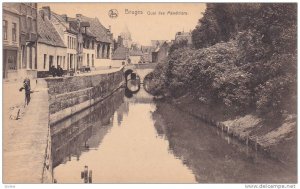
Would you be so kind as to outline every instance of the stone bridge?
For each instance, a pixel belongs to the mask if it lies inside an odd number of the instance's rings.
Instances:
[[[156,65],[156,63],[150,63],[146,64],[135,64],[127,65],[124,67],[124,71],[125,77],[131,74],[132,73],[136,73],[140,78],[140,80],[143,84],[143,81],[146,75],[152,71],[153,71]]]

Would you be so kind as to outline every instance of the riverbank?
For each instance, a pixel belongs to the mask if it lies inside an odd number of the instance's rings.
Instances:
[[[229,135],[237,138],[240,142],[266,154],[272,158],[277,160],[293,168],[295,168],[297,161],[297,142],[296,119],[296,115],[284,115],[284,120],[268,120],[260,117],[254,114],[236,115],[231,115],[222,108],[217,106],[211,106],[207,104],[201,103],[192,98],[189,94],[177,99],[168,99],[167,101],[175,106],[179,109],[212,125],[225,132]]]
[[[24,108],[24,96],[23,92],[19,92],[18,89],[22,82],[12,83],[4,83],[4,89],[11,89],[9,90],[4,90],[3,121],[3,183],[52,183],[51,177],[48,176],[51,171],[51,161],[49,161],[50,156],[48,148],[49,148],[48,142],[50,136],[48,124],[49,108],[47,98],[48,100],[48,93],[46,83],[39,79],[37,80],[31,80],[33,93],[31,95],[31,102]],[[20,114],[18,119],[12,119],[10,115],[14,115],[13,109],[20,109]],[[13,100],[10,98],[16,98]]]

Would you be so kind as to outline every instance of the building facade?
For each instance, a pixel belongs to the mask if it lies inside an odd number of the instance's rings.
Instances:
[[[129,57],[131,65],[132,64],[138,64],[142,63],[142,58],[143,54],[142,51],[136,48],[131,48],[129,52]]]
[[[128,64],[129,62],[128,63],[129,57],[129,49],[123,46],[121,46],[117,48],[114,52],[112,56],[112,62],[111,66],[114,67],[120,67]]]
[[[37,52],[37,3],[3,3],[3,78],[22,78],[26,77],[35,78],[37,75],[37,60],[36,56]]]
[[[37,19],[38,29],[39,36],[37,46],[37,60],[38,64],[37,67],[38,73],[38,77],[44,77],[48,76],[51,65],[57,68],[59,66],[66,70],[67,66],[67,59],[66,61],[67,53],[67,48],[64,44],[64,42],[51,21],[52,17],[48,14],[47,10],[43,9],[41,9],[38,13]]]
[[[165,41],[161,46],[157,47],[157,49],[153,52],[152,53],[152,62],[157,63],[161,62],[168,56],[170,47],[169,43]]]
[[[66,48],[66,53],[65,64],[62,65],[63,70],[70,71],[74,71],[78,70],[80,66],[79,67],[78,61],[82,61],[82,57],[80,56],[79,58],[77,50],[78,46],[78,31],[72,27],[72,23],[77,21],[75,20],[77,19],[67,17],[67,15],[61,15],[57,14],[52,11],[51,10],[49,6],[45,6],[47,7],[42,7],[42,10],[44,10],[46,14],[50,16],[51,17],[50,21],[54,27],[60,37],[63,41],[63,43]]]
[[[37,32],[37,3],[17,3],[20,10],[20,35],[21,55],[20,64],[19,66],[21,75],[26,75],[33,78],[37,77],[37,41],[38,37]]]
[[[79,20],[84,23],[88,23],[90,25],[82,32],[89,37],[86,42],[90,45],[85,45],[86,49],[85,52],[86,61],[88,64],[87,60],[89,60],[89,67],[93,67],[94,69],[98,69],[111,67],[112,61],[112,55],[114,47],[113,35],[111,32],[111,28],[109,27],[108,29],[104,27],[101,23],[98,18],[90,18],[80,14],[77,14],[76,16],[78,20]]]
[[[12,6],[11,7],[11,3],[3,3],[3,57],[3,78],[17,78],[18,76],[18,64],[20,61],[20,57],[21,53],[20,48],[20,41],[19,36],[20,24],[19,20],[20,15],[19,11]]]

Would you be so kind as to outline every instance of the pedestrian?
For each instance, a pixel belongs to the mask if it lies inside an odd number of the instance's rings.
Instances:
[[[62,77],[63,75],[63,70],[59,64],[57,70],[57,75],[58,77]]]
[[[30,79],[27,77],[26,77],[23,82],[23,87],[22,87],[18,90],[21,91],[24,89],[25,91],[25,106],[29,104],[31,96],[30,98],[31,89],[30,84]]]
[[[50,70],[49,70],[51,75],[54,77],[56,76],[57,70],[53,64],[50,68]]]

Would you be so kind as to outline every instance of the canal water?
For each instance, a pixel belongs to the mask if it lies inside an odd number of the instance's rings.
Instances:
[[[143,87],[137,88],[134,82],[130,87],[135,90],[120,89],[108,98],[92,107],[81,112],[51,127],[53,168],[53,175],[58,183],[85,183],[81,174],[86,167],[93,173],[91,182],[96,183],[275,183],[297,182],[296,168],[289,168],[285,165],[269,158],[236,141],[220,131],[195,118],[188,115],[165,102],[155,102],[152,96],[145,92]]]

